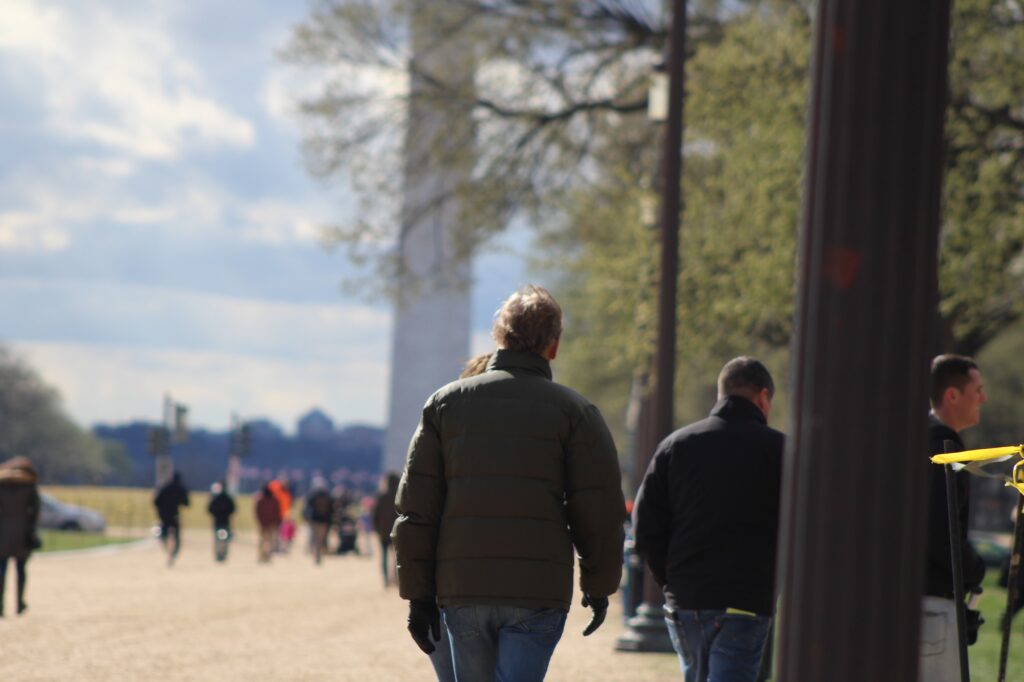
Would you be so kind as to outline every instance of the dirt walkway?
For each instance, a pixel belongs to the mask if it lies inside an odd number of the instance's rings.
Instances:
[[[276,558],[270,566],[256,564],[253,539],[237,538],[227,565],[214,564],[207,534],[188,534],[176,567],[167,569],[155,542],[124,549],[58,555],[36,554],[29,563],[28,614],[14,617],[13,565],[9,571],[5,618],[0,619],[0,680],[6,682],[59,681],[304,680],[432,681],[431,666],[405,633],[406,606],[394,590],[384,591],[375,559],[330,556],[319,568],[302,552]],[[682,679],[673,656],[615,653],[612,644],[622,629],[618,602],[614,602],[606,625],[586,641],[580,634],[587,621],[588,612],[574,605],[562,640],[552,660],[549,681],[665,681]]]

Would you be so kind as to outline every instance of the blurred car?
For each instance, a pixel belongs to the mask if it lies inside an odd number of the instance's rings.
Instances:
[[[40,493],[40,510],[38,528],[72,531],[103,532],[106,527],[106,521],[102,514],[97,511],[63,502],[45,493]]]

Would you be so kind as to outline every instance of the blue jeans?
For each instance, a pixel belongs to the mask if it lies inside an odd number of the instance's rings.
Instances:
[[[673,646],[679,656],[685,682],[756,682],[771,621],[769,617],[726,613],[725,609],[703,610],[682,610],[670,611],[666,606],[666,622]]]
[[[451,606],[444,609],[444,617],[450,638],[456,682],[530,682],[543,680],[551,657],[564,629],[567,612],[560,609],[530,609],[508,606],[486,605]]]
[[[434,643],[435,647],[435,651],[430,655],[430,660],[435,672],[437,682],[457,682],[455,677],[453,665],[452,654],[444,613],[442,612],[441,618],[440,639]]]

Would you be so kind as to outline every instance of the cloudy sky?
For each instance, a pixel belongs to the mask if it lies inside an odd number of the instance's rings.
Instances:
[[[338,286],[346,265],[342,256],[320,248],[317,227],[352,205],[344,187],[327,187],[308,178],[300,164],[298,121],[290,114],[289,71],[274,55],[307,10],[305,3],[270,0],[91,0],[0,0],[0,342],[13,347],[62,393],[67,411],[83,425],[158,418],[164,391],[190,406],[193,422],[221,430],[232,412],[269,417],[291,430],[295,418],[315,404],[340,421],[383,424],[386,408],[391,317],[389,307],[342,295]],[[476,264],[479,280],[474,295],[474,347],[485,346],[490,316],[503,294],[523,281],[522,267],[509,256],[486,256]]]

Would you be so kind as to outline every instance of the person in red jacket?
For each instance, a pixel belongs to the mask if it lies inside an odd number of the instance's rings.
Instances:
[[[282,517],[279,501],[272,491],[269,485],[265,485],[256,501],[255,512],[260,531],[258,558],[261,563],[269,562],[272,551],[273,552]]]

